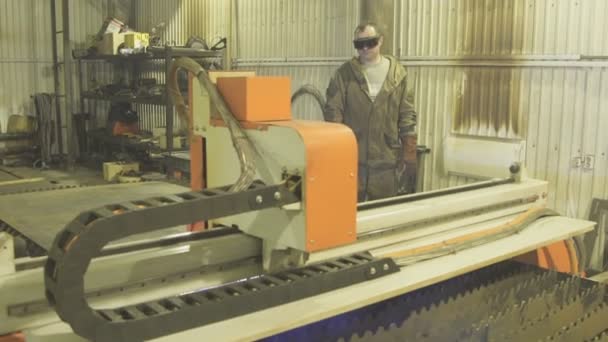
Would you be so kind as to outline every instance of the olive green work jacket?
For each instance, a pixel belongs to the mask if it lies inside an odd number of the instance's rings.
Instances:
[[[401,140],[405,135],[415,135],[417,115],[408,95],[407,86],[406,70],[394,57],[384,55],[390,62],[388,74],[380,91],[372,103],[362,66],[356,57],[345,63],[336,71],[327,88],[324,115],[326,121],[343,123],[352,129],[356,137],[358,145],[359,181],[360,201],[362,191],[366,199],[377,199],[397,195],[397,184],[396,167],[403,155]]]

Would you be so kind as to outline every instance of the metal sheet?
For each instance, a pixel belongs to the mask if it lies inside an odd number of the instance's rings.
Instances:
[[[0,196],[0,219],[13,228],[43,248],[47,250],[51,247],[56,234],[60,231],[81,212],[107,204],[156,196],[187,192],[189,188],[167,183],[157,182],[143,182],[145,183],[119,184],[40,192]],[[184,227],[160,231],[152,236],[146,234],[145,238],[152,238],[156,236],[163,236],[173,233],[186,231]],[[145,237],[138,236],[131,239],[131,240]]]

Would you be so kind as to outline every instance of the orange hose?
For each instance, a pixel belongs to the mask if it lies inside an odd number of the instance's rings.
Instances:
[[[571,273],[575,275],[579,275],[579,267],[577,254],[575,245],[573,239],[567,239],[569,240],[565,240],[565,245],[566,245],[569,256],[571,267]]]
[[[440,248],[458,245],[467,242],[477,239],[494,235],[513,229],[514,227],[523,223],[529,217],[539,212],[546,210],[545,208],[532,208],[518,216],[510,222],[495,227],[480,231],[453,238],[421,247],[418,247],[407,250],[396,252],[386,255],[384,257],[399,258],[415,256],[435,251]]]
[[[23,333],[19,332],[14,332],[16,333],[11,333],[7,335],[0,335],[0,342],[24,342],[26,341],[25,336]]]

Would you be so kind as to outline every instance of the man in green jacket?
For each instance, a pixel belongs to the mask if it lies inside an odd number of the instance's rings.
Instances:
[[[375,24],[367,23],[358,26],[354,33],[354,46],[359,56],[343,64],[337,71],[330,82],[326,94],[327,101],[324,110],[325,121],[344,123],[354,131],[358,144],[359,179],[358,197],[359,201],[379,199],[415,191],[416,166],[416,126],[417,114],[408,97],[405,68],[394,57],[380,54],[383,38]]]

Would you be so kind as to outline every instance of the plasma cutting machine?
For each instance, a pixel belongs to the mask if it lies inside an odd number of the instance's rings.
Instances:
[[[64,202],[60,214],[41,220],[20,210],[19,215],[0,208],[5,233],[0,233],[4,249],[0,254],[0,336],[0,341],[94,341],[253,340],[353,340],[381,338],[399,340],[524,340],[544,338],[601,338],[608,325],[605,321],[605,288],[580,277],[584,272],[580,249],[573,238],[593,229],[594,223],[560,216],[546,208],[547,182],[525,177],[524,165],[514,164],[509,177],[434,191],[356,204],[357,156],[354,133],[340,124],[291,120],[289,79],[239,72],[207,72],[190,60],[180,59],[173,68],[173,77],[180,67],[190,71],[190,95],[186,104],[172,79],[176,107],[190,127],[192,190],[155,182],[21,193],[0,197],[0,201],[26,201],[39,210],[52,207],[48,200],[60,197]],[[10,247],[16,236],[45,251],[44,256],[15,258]],[[173,227],[196,226],[200,231],[177,233]]]

